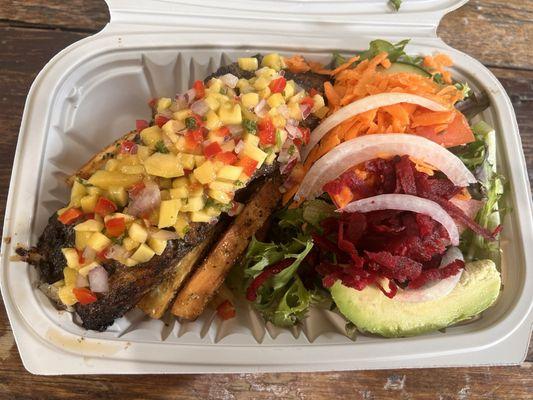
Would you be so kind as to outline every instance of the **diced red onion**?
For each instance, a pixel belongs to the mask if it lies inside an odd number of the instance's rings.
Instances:
[[[227,127],[232,135],[240,135],[243,131],[244,130],[242,125],[240,124],[230,124],[232,125],[227,125]]]
[[[202,116],[204,116],[209,110],[210,109],[207,103],[203,100],[198,100],[191,104],[191,111],[196,114]]]
[[[228,73],[220,77],[220,80],[227,86],[233,89],[235,88],[239,79],[238,77],[232,74]]]
[[[157,240],[172,240],[179,239],[178,233],[162,229],[160,230],[152,230],[150,234],[150,237]]]
[[[76,278],[75,286],[78,288],[83,287],[88,287],[89,285],[89,283],[88,278],[80,274],[78,274]]]
[[[297,120],[290,118],[288,118],[286,122],[286,125],[297,126],[299,125],[299,122]]]
[[[128,212],[130,215],[137,216],[144,214],[149,213],[155,209],[159,206],[161,202],[161,198],[160,191],[158,185],[153,182],[147,181],[143,189],[132,198],[128,206]],[[130,193],[130,198],[132,197]]]
[[[86,246],[82,254],[82,256],[86,264],[87,264],[93,261],[96,257],[96,251],[92,248],[90,246]]]
[[[184,94],[177,94],[175,98],[176,99],[176,103],[175,107],[176,111],[179,111],[188,108],[188,100],[185,96]]]
[[[288,137],[293,140],[297,138],[301,138],[302,137],[302,133],[300,129],[296,126],[286,124],[285,128],[288,134]]]
[[[311,114],[312,107],[307,104],[301,104],[300,106],[300,110],[302,114],[302,118],[305,119]]]
[[[239,154],[244,148],[245,143],[243,142],[245,141],[241,140],[235,145],[234,152],[237,154]]]
[[[268,110],[268,106],[264,98],[254,107],[254,113],[261,118],[262,118],[267,114]]]
[[[448,110],[446,107],[434,101],[421,96],[405,93],[382,93],[369,96],[353,102],[343,107],[323,120],[319,126],[315,128],[311,134],[309,143],[306,146],[302,155],[304,162],[309,153],[318,143],[326,133],[344,121],[356,115],[375,109],[400,103],[408,103],[418,105],[433,111],[444,111]]]
[[[108,274],[104,267],[99,265],[91,270],[88,274],[88,278],[91,291],[98,293],[103,293],[109,291]]]
[[[131,253],[127,251],[124,247],[115,244],[110,247],[106,252],[106,258],[116,260],[118,261],[122,261],[128,258],[131,254]]]
[[[437,281],[432,281],[417,289],[398,289],[398,291],[394,298],[395,301],[407,302],[411,302],[415,303],[420,302],[433,301],[448,295],[452,292],[459,282],[463,272],[463,268],[456,274]],[[462,253],[457,247],[450,247],[444,255],[440,265],[441,268],[456,260],[464,260]]]
[[[475,183],[476,179],[459,158],[445,148],[430,140],[416,135],[391,133],[389,134],[376,134],[361,136],[340,144],[315,162],[306,175],[295,197],[296,200],[313,198],[322,193],[322,189],[325,184],[336,178],[351,167],[375,158],[380,154],[401,155],[408,155],[432,165],[445,174],[456,186],[465,187],[471,183]]]
[[[384,194],[354,201],[337,211],[350,212],[359,212],[363,213],[381,210],[394,210],[409,211],[426,215],[442,225],[448,233],[451,243],[455,246],[459,245],[459,233],[454,220],[440,205],[433,201],[412,195],[400,194]]]
[[[184,93],[184,96],[186,100],[188,105],[192,104],[196,97],[196,90],[193,88],[190,89]]]
[[[280,77],[284,77],[286,72],[285,70],[281,69],[278,73]]]

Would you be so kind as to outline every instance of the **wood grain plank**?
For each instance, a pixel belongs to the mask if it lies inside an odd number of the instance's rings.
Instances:
[[[444,41],[453,47],[471,55],[486,65],[512,68],[533,69],[532,52],[530,42],[533,38],[533,1],[470,0],[466,5],[444,17],[438,29],[438,33]]]
[[[504,1],[496,0],[472,0],[459,9],[445,16],[440,25],[438,33],[448,44],[471,55],[487,65],[512,68],[533,69],[533,60],[530,42],[533,38],[533,1],[513,0]],[[68,30],[80,30],[88,32],[97,32],[109,21],[109,14],[104,0],[71,0],[66,7],[64,0],[0,0],[0,21],[27,26],[55,27]]]

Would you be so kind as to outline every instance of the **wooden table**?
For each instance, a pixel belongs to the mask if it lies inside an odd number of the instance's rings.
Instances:
[[[533,399],[532,348],[526,361],[521,366],[505,367],[485,367],[450,369],[394,370],[364,372],[267,374],[152,376],[106,376],[42,377],[29,375],[22,366],[4,308],[0,306],[0,398],[12,399],[41,398],[51,399],[90,398],[142,398],[175,399],[188,398],[259,399],[274,398],[427,399]],[[108,20],[108,13],[103,0],[0,0],[0,212],[3,217],[12,164],[24,102],[31,83],[42,66],[55,54],[68,45],[100,30]],[[447,43],[473,56],[489,67],[505,86],[513,102],[519,122],[530,177],[533,177],[533,57],[530,42],[533,38],[533,0],[476,0],[443,18],[439,33]]]

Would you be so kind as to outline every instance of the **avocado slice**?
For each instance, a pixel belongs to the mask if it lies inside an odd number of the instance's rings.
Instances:
[[[459,282],[450,294],[435,300],[417,303],[400,301],[388,298],[376,286],[370,286],[360,291],[345,286],[338,280],[330,289],[332,297],[340,312],[361,331],[377,334],[386,337],[399,337],[412,336],[437,330],[479,314],[493,304],[499,295],[501,283],[500,275],[493,261],[489,259],[467,263]]]

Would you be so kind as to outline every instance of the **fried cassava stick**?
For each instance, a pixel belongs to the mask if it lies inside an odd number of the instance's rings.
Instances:
[[[277,176],[268,180],[253,194],[241,213],[225,232],[221,239],[214,246],[208,256],[185,285],[179,292],[172,308],[172,313],[177,316],[189,320],[194,320],[200,315],[210,300],[216,293],[231,268],[246,249],[253,235],[261,228],[272,212],[281,198],[281,193],[279,192],[280,178]]]

